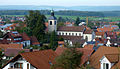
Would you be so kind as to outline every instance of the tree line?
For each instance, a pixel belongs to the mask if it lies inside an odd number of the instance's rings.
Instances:
[[[109,12],[109,10],[107,14],[107,12],[93,12],[89,11],[91,12],[87,11],[80,11],[66,10],[68,11],[62,10],[64,11],[55,11],[56,16],[57,15],[61,15],[72,16],[96,16],[103,17],[104,15],[107,16],[113,16],[115,15],[112,15],[116,13],[114,12]],[[0,10],[0,15],[28,15],[29,14],[29,10]],[[40,10],[41,14],[48,15],[50,15],[50,10]],[[120,16],[119,13],[120,15],[120,12],[117,12],[115,16],[116,16]],[[119,15],[117,15],[117,14],[118,14]],[[111,13],[112,13],[112,14],[111,14]]]

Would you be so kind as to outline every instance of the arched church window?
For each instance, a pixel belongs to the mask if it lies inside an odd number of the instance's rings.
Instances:
[[[52,21],[50,21],[50,25],[52,25]]]
[[[54,24],[56,25],[56,20]]]

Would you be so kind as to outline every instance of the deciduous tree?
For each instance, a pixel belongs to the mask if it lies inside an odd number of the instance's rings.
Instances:
[[[65,50],[62,54],[55,59],[55,64],[52,65],[51,69],[55,69],[59,68],[64,69],[76,69],[81,67],[79,66],[81,61],[82,53],[79,51],[75,49],[77,48],[73,47],[73,48],[69,48]]]

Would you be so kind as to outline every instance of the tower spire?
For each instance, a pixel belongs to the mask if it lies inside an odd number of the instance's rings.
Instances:
[[[51,12],[51,16],[54,16],[54,10],[52,8]]]

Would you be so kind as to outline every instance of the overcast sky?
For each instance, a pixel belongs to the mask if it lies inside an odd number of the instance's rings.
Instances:
[[[0,5],[43,5],[58,6],[120,6],[120,0],[0,0]]]

